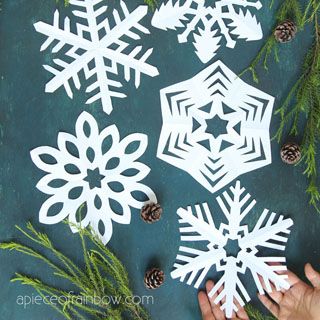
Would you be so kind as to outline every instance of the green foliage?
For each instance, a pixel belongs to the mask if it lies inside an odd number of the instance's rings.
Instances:
[[[63,1],[65,6],[68,6],[69,4],[69,0],[56,0],[56,3],[59,3]]]
[[[42,298],[53,308],[68,320],[83,320],[87,319],[104,320],[110,319],[115,320],[121,320],[124,313],[129,319],[139,320],[147,320],[149,317],[145,310],[139,305],[132,303],[126,303],[125,297],[134,297],[129,287],[129,281],[127,273],[124,267],[118,258],[108,249],[103,244],[91,229],[79,229],[79,235],[81,242],[83,253],[83,268],[78,267],[75,262],[55,248],[52,242],[47,235],[36,230],[31,223],[27,223],[26,229],[17,228],[29,241],[46,251],[48,255],[44,255],[39,251],[27,245],[17,242],[0,243],[0,249],[7,250],[14,250],[35,258],[49,266],[53,270],[53,274],[57,277],[68,281],[73,288],[77,288],[77,292],[63,290],[51,286],[43,282],[39,279],[18,273],[15,276],[11,281],[16,282],[33,287]],[[115,297],[120,303],[110,304],[106,297]],[[90,245],[90,249],[86,248]]]
[[[276,18],[276,22],[271,34],[270,34],[265,43],[259,51],[255,58],[251,61],[250,65],[246,69],[241,72],[240,76],[249,71],[252,75],[253,79],[257,84],[259,81],[256,70],[259,64],[261,63],[266,71],[268,71],[268,66],[269,58],[273,55],[275,61],[279,63],[278,48],[278,44],[275,39],[273,34],[277,25],[287,19],[291,19],[295,22],[299,29],[303,28],[304,22],[303,13],[299,4],[299,0],[284,0],[280,6],[277,12]],[[274,5],[272,0],[271,7]]]
[[[157,0],[144,0],[144,3],[148,5],[152,10],[155,10],[157,6]]]
[[[277,21],[276,25],[289,18],[295,21],[300,31],[309,23],[313,24],[314,36],[314,41],[306,56],[302,67],[300,76],[296,83],[292,87],[283,103],[275,112],[281,117],[280,125],[275,137],[280,144],[285,131],[289,126],[289,135],[299,135],[299,124],[302,120],[305,122],[302,145],[302,158],[300,162],[304,164],[305,168],[304,172],[307,176],[309,180],[309,185],[306,191],[310,198],[310,203],[320,212],[319,204],[320,198],[320,192],[317,183],[317,151],[320,134],[320,44],[319,24],[318,22],[319,16],[320,2],[317,0],[310,0],[306,3],[304,8],[301,8],[297,0],[285,0],[277,11]],[[277,52],[278,44],[275,40],[272,32],[266,42],[247,68],[240,74],[251,71],[254,81],[258,82],[258,77],[256,69],[260,62],[263,61],[264,70],[268,70],[268,59],[272,52],[274,52],[275,60],[279,63],[279,58]]]
[[[276,318],[272,316],[266,316],[262,314],[259,310],[255,309],[252,305],[248,304],[245,308],[246,311],[250,320],[276,320]]]

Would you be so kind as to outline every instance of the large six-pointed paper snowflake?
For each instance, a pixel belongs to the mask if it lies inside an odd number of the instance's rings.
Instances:
[[[157,202],[156,196],[150,188],[139,182],[148,175],[150,168],[136,160],[146,151],[148,140],[146,135],[134,133],[121,140],[116,126],[112,125],[99,132],[98,126],[94,118],[85,111],[79,117],[76,123],[76,135],[60,132],[58,136],[58,149],[46,146],[39,147],[31,151],[31,157],[36,166],[48,173],[37,183],[37,189],[51,196],[43,204],[39,213],[40,222],[47,224],[55,224],[69,216],[72,231],[77,232],[76,224],[86,227],[90,224],[93,229],[101,238],[105,244],[109,241],[112,235],[112,221],[123,224],[129,224],[131,219],[131,212],[130,207],[141,208],[148,201]],[[88,211],[82,216],[77,216],[79,209],[85,203]]]
[[[236,41],[234,38],[245,39],[248,41],[260,40],[263,36],[261,26],[254,15],[250,13],[249,8],[254,8],[258,10],[262,7],[261,1],[233,0],[224,0],[214,1],[214,6],[206,6],[205,0],[187,0],[183,1],[179,0],[171,0],[163,4],[155,13],[152,20],[152,25],[163,30],[180,28],[184,30],[178,36],[178,41],[181,43],[187,42],[193,35],[195,49],[198,56],[204,64],[213,58],[220,47],[224,38],[227,47],[234,48]]]
[[[271,151],[269,129],[274,100],[271,96],[243,82],[240,78],[221,62],[217,61],[191,79],[175,84],[160,91],[163,120],[163,125],[159,141],[157,157],[188,172],[195,179],[211,192],[216,192],[242,174],[262,167],[271,163]]]
[[[81,85],[79,75],[82,70],[86,79],[92,81],[86,91],[92,96],[87,100],[87,104],[100,100],[104,110],[108,115],[113,110],[111,97],[123,98],[127,95],[115,89],[122,87],[122,83],[114,79],[119,73],[119,66],[123,67],[125,80],[130,81],[132,70],[135,74],[135,86],[139,87],[141,74],[153,76],[159,75],[157,68],[145,62],[152,53],[152,48],[143,53],[141,46],[132,47],[127,43],[128,39],[136,40],[140,39],[139,33],[149,34],[148,30],[138,22],[147,14],[147,6],[140,6],[130,13],[124,2],[120,1],[121,8],[118,12],[115,8],[112,15],[106,6],[102,5],[106,0],[70,0],[70,5],[76,7],[72,14],[80,20],[76,23],[76,31],[72,32],[69,17],[65,18],[63,27],[59,27],[59,12],[55,11],[53,25],[42,22],[34,23],[35,30],[45,35],[47,39],[41,47],[41,52],[53,44],[52,54],[60,53],[65,57],[54,59],[55,67],[47,65],[43,67],[55,76],[46,84],[46,92],[53,92],[63,86],[68,94],[72,99],[72,85],[79,89]]]
[[[248,226],[243,224],[243,220],[256,204],[255,200],[249,201],[251,195],[245,193],[245,189],[240,186],[240,182],[238,180],[235,185],[230,188],[230,192],[224,192],[222,197],[217,197],[217,201],[228,223],[223,223],[217,228],[207,203],[195,206],[195,213],[191,206],[186,209],[181,208],[177,211],[182,225],[180,229],[182,241],[204,241],[207,245],[206,251],[184,246],[179,247],[180,253],[174,266],[175,270],[170,274],[174,278],[178,278],[198,288],[213,265],[217,271],[222,271],[223,275],[208,295],[213,296],[222,288],[214,301],[217,304],[223,301],[222,306],[227,318],[231,318],[233,311],[237,312],[236,302],[242,306],[251,299],[248,294],[238,275],[245,273],[249,269],[252,275],[260,294],[264,294],[264,287],[268,292],[272,292],[272,285],[278,290],[290,288],[285,275],[277,272],[286,271],[286,266],[282,264],[286,261],[285,257],[275,256],[263,256],[260,248],[268,248],[283,251],[293,222],[291,219],[278,216],[274,213],[269,214],[268,210],[264,210],[252,231],[249,231]],[[233,253],[228,252],[233,244],[229,242],[236,242],[236,249]]]

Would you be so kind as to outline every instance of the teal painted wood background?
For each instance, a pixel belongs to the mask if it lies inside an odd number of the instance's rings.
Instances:
[[[110,246],[122,260],[128,269],[133,290],[138,295],[151,294],[143,287],[143,275],[148,266],[154,264],[163,268],[167,275],[165,285],[153,293],[155,304],[146,306],[154,320],[174,319],[179,320],[200,320],[195,289],[177,281],[172,280],[169,275],[179,246],[178,219],[175,213],[178,207],[207,200],[217,213],[217,221],[222,220],[213,196],[186,173],[171,166],[155,157],[162,122],[159,97],[159,89],[191,77],[205,67],[196,57],[192,44],[178,45],[175,32],[164,32],[150,27],[151,12],[144,20],[144,24],[150,28],[151,34],[142,38],[143,46],[155,48],[150,63],[158,67],[161,75],[156,78],[142,77],[141,87],[137,91],[132,82],[123,86],[129,98],[114,100],[114,110],[110,116],[103,113],[99,104],[85,105],[86,96],[83,87],[71,101],[62,89],[52,94],[43,93],[45,84],[51,77],[40,65],[51,62],[52,57],[49,51],[38,52],[44,38],[35,32],[32,24],[39,20],[51,22],[56,5],[54,0],[37,1],[23,0],[3,0],[0,16],[0,202],[0,241],[21,237],[14,227],[15,224],[22,225],[29,219],[55,239],[58,247],[79,261],[82,255],[77,237],[61,224],[52,226],[38,225],[38,211],[46,196],[34,188],[43,173],[35,167],[28,154],[32,148],[43,145],[56,146],[58,131],[74,132],[74,125],[79,114],[85,109],[97,118],[101,129],[114,122],[120,130],[122,137],[135,132],[146,133],[149,138],[149,146],[142,160],[153,169],[145,181],[156,193],[164,210],[163,219],[156,224],[147,225],[140,219],[138,210],[132,210],[132,222],[130,226],[114,224],[114,232]],[[319,269],[319,243],[320,217],[308,204],[308,199],[304,192],[307,182],[305,177],[301,175],[302,168],[286,166],[279,159],[279,145],[272,141],[273,164],[242,176],[240,181],[258,202],[247,222],[251,225],[255,223],[264,208],[291,216],[295,223],[286,251],[289,268],[302,276],[304,264],[309,261]],[[62,319],[52,310],[44,305],[29,306],[25,309],[16,303],[17,296],[35,294],[31,288],[8,282],[16,271],[32,275],[56,285],[68,288],[66,283],[56,282],[47,267],[32,259],[16,253],[0,252],[0,319],[15,320]],[[312,37],[307,30],[292,43],[280,48],[281,65],[271,62],[269,73],[260,72],[260,82],[256,87],[276,97],[275,108],[279,104],[297,77],[301,60]],[[234,50],[222,49],[216,57],[220,59],[237,74],[246,67],[261,45],[262,41],[247,43],[240,40]],[[274,10],[268,9],[269,1],[264,0],[264,6],[257,15],[261,22],[265,36],[271,30],[274,19]],[[271,136],[277,130],[279,119],[274,115],[271,126]],[[131,10],[141,3],[134,0],[126,3]],[[254,293],[252,280],[248,276],[244,280]],[[250,76],[243,76],[244,80],[253,85]],[[61,7],[61,12],[69,14],[71,10]],[[215,279],[217,275],[212,270],[211,277]],[[115,3],[109,0],[111,7]]]

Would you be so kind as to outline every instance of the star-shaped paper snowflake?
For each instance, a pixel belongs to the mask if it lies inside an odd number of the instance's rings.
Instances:
[[[79,19],[75,26],[76,32],[72,31],[69,17],[65,18],[63,27],[59,27],[59,12],[55,11],[53,25],[42,22],[34,23],[35,30],[45,35],[47,39],[41,47],[41,52],[53,44],[52,54],[61,53],[65,57],[54,59],[55,67],[47,65],[43,67],[55,76],[46,84],[46,92],[54,92],[63,85],[69,97],[73,98],[72,86],[79,90],[81,86],[79,73],[83,71],[85,78],[91,82],[85,91],[92,96],[87,100],[87,104],[100,100],[104,110],[108,115],[113,110],[112,97],[122,98],[127,96],[118,89],[122,87],[122,83],[114,79],[119,73],[119,65],[124,72],[125,81],[130,81],[132,70],[135,75],[135,86],[139,87],[141,74],[146,74],[153,77],[159,74],[157,68],[146,62],[152,52],[152,48],[144,52],[141,46],[132,47],[127,41],[140,39],[139,33],[146,34],[150,32],[138,22],[146,15],[148,10],[147,6],[140,6],[130,13],[124,2],[120,1],[121,10],[114,9],[111,16],[107,7],[103,5],[106,0],[70,0],[70,4],[75,8],[73,15]]]
[[[251,86],[243,81],[225,65],[220,60],[209,66],[192,78],[165,88],[160,91],[163,124],[159,141],[157,156],[168,163],[186,171],[204,187],[213,193],[219,190],[243,174],[270,164],[272,160],[269,129],[274,101],[273,97]]]
[[[181,240],[186,242],[195,241],[204,241],[207,245],[207,251],[200,250],[184,246],[179,247],[180,253],[177,257],[177,261],[174,265],[175,270],[171,274],[172,278],[178,278],[197,288],[202,282],[213,265],[217,271],[222,271],[223,275],[208,295],[213,297],[223,285],[223,290],[219,293],[214,301],[217,304],[224,300],[222,306],[227,318],[231,318],[233,311],[237,312],[236,301],[242,306],[251,299],[239,277],[240,274],[244,274],[248,269],[252,275],[260,294],[264,294],[263,285],[268,292],[272,291],[271,282],[277,290],[288,289],[290,284],[285,280],[288,276],[276,272],[286,270],[286,266],[282,264],[286,261],[285,257],[277,256],[261,256],[261,248],[266,248],[283,251],[293,222],[291,219],[278,216],[274,213],[269,214],[268,210],[264,210],[254,228],[250,231],[247,225],[242,224],[244,218],[251,211],[255,204],[255,200],[249,201],[251,195],[245,193],[245,189],[240,186],[240,182],[238,180],[234,186],[230,187],[230,192],[224,192],[222,197],[217,197],[217,201],[227,220],[227,224],[223,223],[217,229],[207,203],[195,206],[194,212],[192,206],[186,209],[180,208],[177,212],[180,218],[179,222],[182,226],[180,228]],[[231,242],[237,242],[232,244],[236,249],[233,253],[227,252]]]
[[[152,20],[152,26],[165,30],[170,29],[179,29],[183,30],[178,36],[178,41],[181,43],[187,42],[193,36],[196,53],[202,62],[206,63],[213,58],[224,41],[226,46],[234,49],[236,42],[235,38],[244,39],[248,41],[252,41],[261,39],[263,35],[260,23],[258,23],[256,17],[250,13],[249,9],[254,9],[259,10],[262,6],[261,1],[233,0],[227,0],[213,1],[213,6],[206,6],[205,0],[188,0],[184,1],[178,0],[170,0],[166,3],[163,3],[159,9],[155,13]]]
[[[46,146],[36,148],[30,152],[35,165],[47,173],[36,185],[39,190],[50,196],[40,208],[39,217],[40,223],[55,224],[68,217],[73,233],[78,231],[77,225],[84,228],[90,225],[105,244],[109,241],[112,235],[112,221],[123,224],[129,224],[131,220],[131,207],[140,209],[147,201],[157,202],[156,196],[153,191],[141,182],[151,170],[144,164],[137,161],[147,148],[148,139],[146,135],[136,133],[128,136],[121,140],[117,127],[113,125],[107,127],[99,133],[97,122],[89,113],[83,112],[79,117],[76,123],[76,135],[60,132],[58,136],[58,149]],[[78,210],[85,204],[86,210]],[[84,215],[77,216],[80,212]]]

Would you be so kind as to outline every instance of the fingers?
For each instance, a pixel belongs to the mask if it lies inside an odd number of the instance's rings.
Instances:
[[[295,285],[296,284],[302,280],[295,274],[289,270],[288,269],[285,273],[288,275],[288,279],[286,279],[289,284],[291,287]]]
[[[316,271],[313,268],[310,263],[307,263],[305,266],[305,274],[308,279],[312,285],[316,288],[320,288],[320,274]]]
[[[268,297],[269,295],[271,299],[278,304],[280,304],[283,298],[283,294],[284,295],[281,291],[277,291],[276,288],[272,282],[270,284],[272,291],[273,292],[268,293]]]
[[[244,308],[240,305],[238,301],[235,301],[235,304],[238,309],[238,311],[236,315],[239,319],[240,320],[250,320],[249,317],[246,312]]]
[[[265,295],[260,295],[259,293],[258,297],[259,299],[266,308],[277,318],[278,318],[279,312],[279,307],[278,305],[274,303]]]
[[[286,275],[289,277],[286,279],[290,286],[292,286],[301,281],[301,279],[299,277],[289,270],[279,270],[275,272],[280,275]],[[277,262],[273,263],[267,263],[270,265],[281,265],[281,263]],[[283,290],[282,291],[283,293]]]
[[[219,304],[215,304],[214,301],[223,288],[220,288],[216,294],[212,296],[209,300],[211,305],[212,312],[214,316],[214,319],[219,320],[226,320],[224,312],[220,309],[221,306],[219,302]],[[214,286],[214,282],[210,280],[206,282],[206,288],[208,294],[212,289]]]
[[[213,315],[211,308],[211,304],[210,303],[207,295],[205,292],[201,291],[200,293],[199,291],[198,298],[199,304],[202,315],[203,320],[216,320],[214,316]]]
[[[279,304],[283,298],[283,294],[281,291],[277,291],[273,283],[271,282],[267,285],[269,285],[269,290],[268,290],[265,282],[262,276],[258,275],[260,276],[258,276],[263,289],[273,301]],[[271,288],[271,293],[270,291]]]

